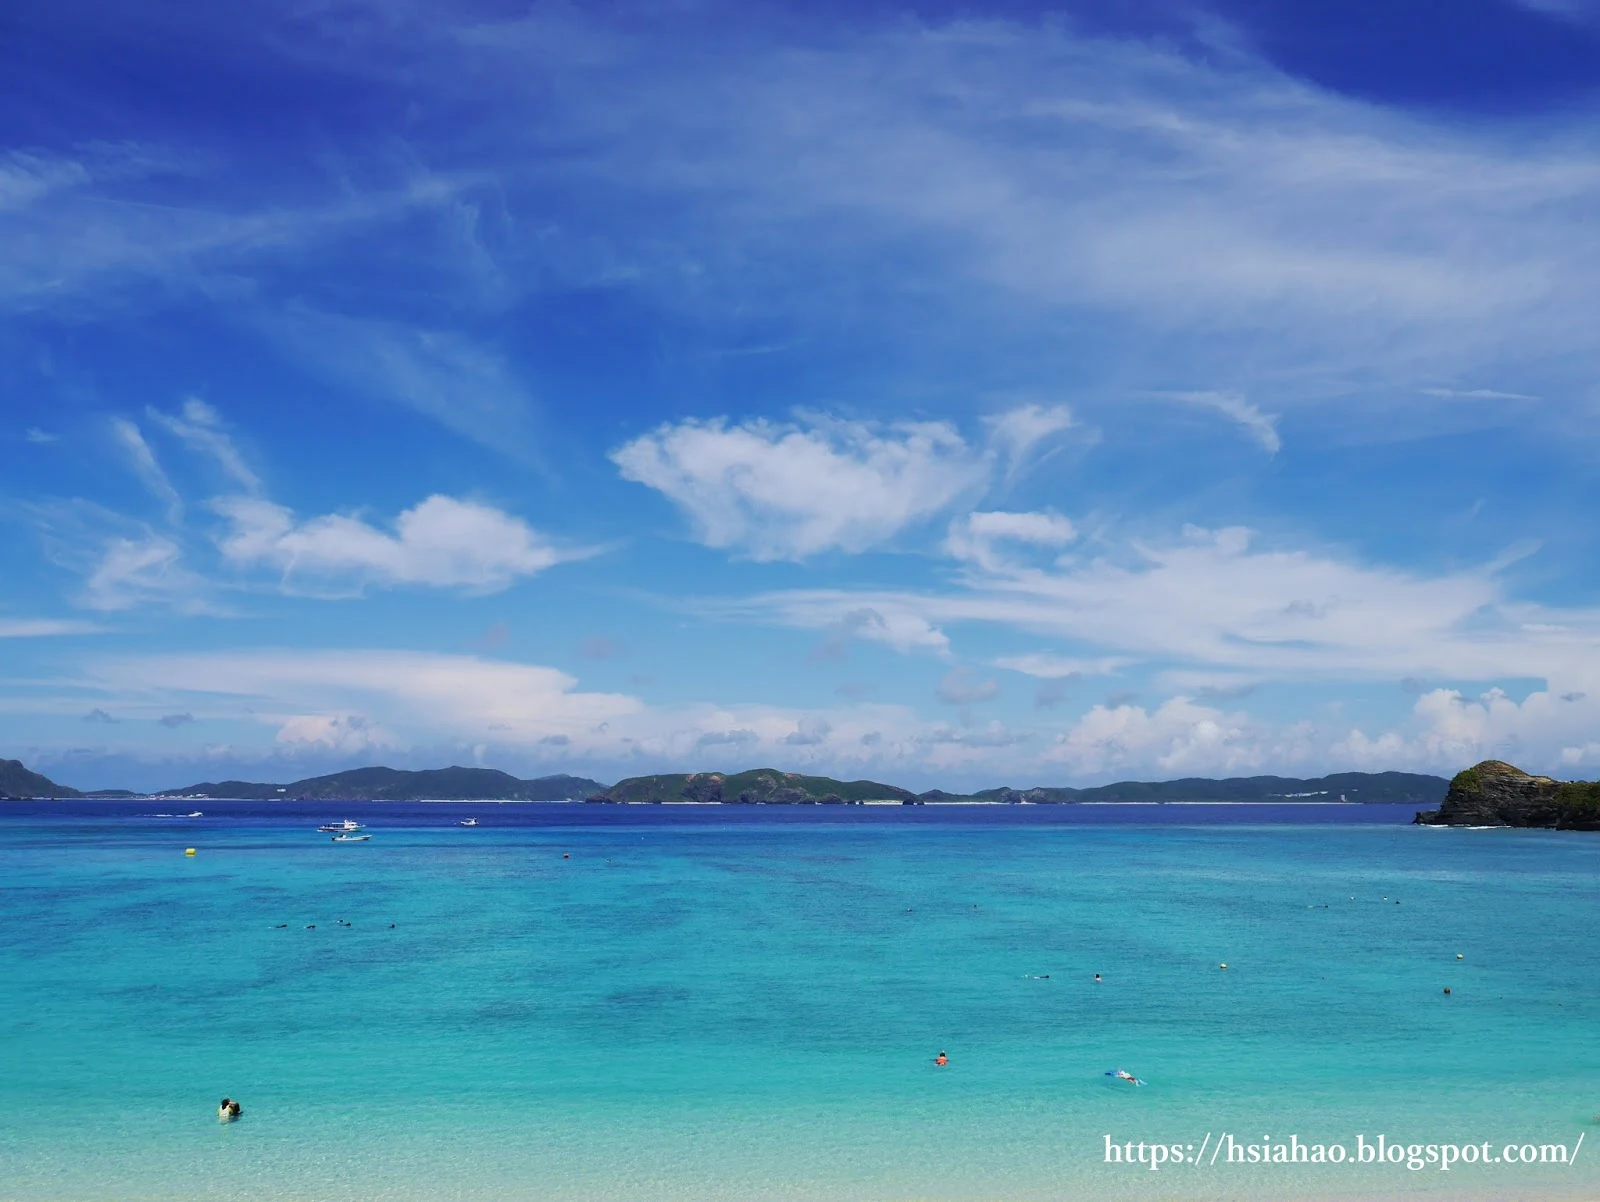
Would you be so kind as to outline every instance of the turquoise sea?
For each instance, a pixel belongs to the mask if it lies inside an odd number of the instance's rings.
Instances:
[[[152,817],[170,804],[77,802],[0,808],[0,1199],[847,1199],[1600,1197],[1600,836],[1413,828],[1403,807],[1197,807],[771,808],[449,804],[315,806],[201,802],[202,819]],[[1576,1163],[1407,1168],[1402,1164],[1106,1164],[1106,1140],[1211,1148],[1224,1135],[1246,1142],[1444,1144],[1581,1145]],[[337,845],[312,828],[348,814],[370,825],[370,843]],[[243,1120],[221,1126],[214,1111],[224,1093],[243,1102]],[[1138,1088],[1103,1075],[1118,1067],[1148,1081]]]

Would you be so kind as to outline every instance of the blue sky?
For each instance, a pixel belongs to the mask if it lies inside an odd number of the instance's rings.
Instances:
[[[69,0],[19,12],[0,56],[0,449],[0,701],[7,754],[80,787],[171,785],[226,776],[282,780],[364,763],[482,763],[529,775],[775,766],[946,787],[1390,767],[1448,772],[1492,754],[1568,776],[1594,775],[1600,747],[1600,606],[1597,601],[1600,7],[1577,0],[1185,4],[844,6],[344,3],[133,6]]]

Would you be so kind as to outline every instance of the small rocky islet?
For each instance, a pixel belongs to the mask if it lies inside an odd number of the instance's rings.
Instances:
[[[1504,761],[1486,760],[1455,775],[1439,808],[1417,812],[1414,823],[1421,825],[1540,828],[1566,830],[1600,830],[1600,782],[1562,782],[1550,777],[1529,774]]]

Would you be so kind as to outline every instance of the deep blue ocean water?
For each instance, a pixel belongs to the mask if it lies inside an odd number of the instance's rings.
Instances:
[[[1409,806],[615,807],[573,805],[64,802],[0,807],[0,1199],[877,1198],[1600,1197],[1600,837],[1576,833],[1415,829]],[[1226,1133],[1244,1141],[1463,1143],[1585,1143],[1575,1166],[1182,1165],[1105,1164],[1105,1139],[1195,1146]],[[348,814],[374,832],[369,843],[336,845],[312,828]],[[223,1127],[214,1110],[224,1093],[243,1101],[244,1119]],[[1121,1066],[1149,1082],[1137,1089],[1103,1075]],[[203,819],[152,817],[196,807]]]

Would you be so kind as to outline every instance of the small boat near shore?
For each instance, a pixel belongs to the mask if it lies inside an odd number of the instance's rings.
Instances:
[[[357,842],[370,840],[371,834],[360,834],[346,833],[332,836],[331,841],[336,842]]]
[[[348,819],[339,822],[323,824],[317,828],[321,833],[352,833],[364,829],[363,825]]]
[[[469,818],[458,821],[458,825],[464,827],[476,827],[480,825],[476,818]]]

